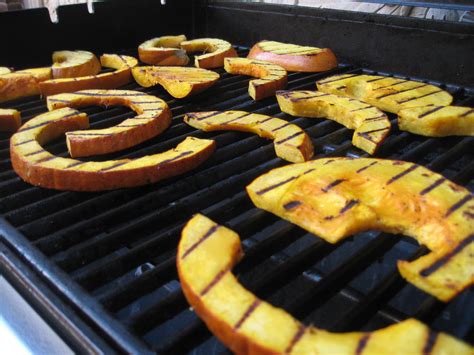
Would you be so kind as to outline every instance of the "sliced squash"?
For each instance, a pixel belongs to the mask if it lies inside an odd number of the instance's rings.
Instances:
[[[183,121],[195,128],[205,131],[230,130],[234,130],[254,133],[265,138],[273,139],[277,156],[291,162],[303,162],[309,160],[313,155],[313,146],[310,137],[298,126],[281,119],[268,116],[241,111],[212,111],[210,112],[201,112],[187,113]]]
[[[244,58],[225,58],[224,63],[224,68],[229,74],[247,75],[259,78],[258,79],[249,81],[249,87],[248,91],[250,96],[255,100],[259,100],[274,95],[276,91],[285,88],[287,84],[287,73],[285,69],[278,65],[269,62]]]
[[[255,206],[275,214],[313,233],[331,243],[335,243],[348,236],[371,229],[411,236],[430,249],[431,253],[412,262],[398,261],[398,268],[403,277],[416,286],[443,301],[448,301],[474,283],[474,197],[468,190],[421,166],[409,162],[375,159],[330,158],[275,169],[253,181],[246,189]]]
[[[444,333],[436,333],[420,322],[414,319],[408,319],[404,321],[376,331],[368,332],[333,333],[311,326],[305,326],[283,310],[275,307],[257,297],[243,287],[230,270],[241,258],[243,254],[239,238],[235,232],[214,222],[203,215],[197,214],[188,222],[182,232],[177,255],[177,268],[183,292],[190,305],[211,331],[216,336],[236,354],[316,354],[320,355],[347,354],[371,354],[375,355],[390,354],[472,354],[473,348],[459,340]]]
[[[219,74],[209,70],[197,68],[181,67],[169,67],[147,66],[145,67],[137,67],[132,70],[133,76],[139,85],[147,88],[159,84],[171,95],[176,98],[183,98],[199,92],[203,91],[213,85],[219,78]]]
[[[280,91],[276,94],[281,111],[294,116],[321,118],[327,118],[342,124],[348,128],[355,130],[352,140],[353,145],[373,155],[388,135],[390,131],[391,125],[390,121],[386,115],[378,109],[361,101],[341,96],[314,91]]]
[[[142,43],[138,48],[139,57],[142,62],[153,65],[176,66],[184,66],[188,64],[189,58],[184,50],[180,48],[180,44],[184,41],[186,41],[186,35],[178,35],[176,36],[164,36],[151,39]]]
[[[279,65],[289,71],[302,72],[317,72],[326,71],[337,67],[338,63],[336,57],[330,48],[321,48],[291,44],[274,41],[265,41],[259,42],[253,46],[247,58],[268,61]]]
[[[52,75],[54,79],[65,78],[71,78],[90,75],[94,75],[100,72],[101,68],[100,62],[94,54],[87,51],[77,50],[73,51],[66,50],[62,51],[55,51],[52,56],[53,61],[52,70]]]
[[[0,75],[11,73],[11,69],[7,67],[0,67]]]
[[[15,132],[21,125],[21,117],[20,112],[14,109],[0,109],[0,131],[13,132]]]
[[[346,74],[327,77],[317,82],[318,89],[323,92],[350,97],[364,101],[382,110],[393,113],[397,113],[400,109],[410,107],[432,105],[445,106],[450,105],[453,99],[449,93],[433,85],[427,84],[420,82],[397,78],[371,75]]]
[[[45,68],[35,68],[18,71],[6,74],[0,76],[0,102],[7,101],[22,97],[38,95],[40,94],[40,90],[39,83],[46,80],[51,79],[52,75],[51,67]]]
[[[215,148],[215,141],[188,137],[174,148],[164,152],[133,159],[125,159],[96,162],[92,161],[87,162],[68,158],[57,157],[40,146],[70,130],[84,129],[88,128],[88,118],[86,114],[70,108],[63,108],[42,114],[32,119],[22,126],[12,137],[10,141],[10,151],[13,168],[20,177],[28,183],[50,189],[80,191],[99,191],[150,184],[191,170],[199,165],[211,155]]]
[[[221,67],[224,65],[224,57],[238,57],[237,53],[230,43],[222,39],[210,38],[201,38],[188,41],[181,42],[181,48],[183,49],[188,53],[200,52],[205,52],[205,54],[195,56],[195,66],[199,68],[204,68],[209,69]]]

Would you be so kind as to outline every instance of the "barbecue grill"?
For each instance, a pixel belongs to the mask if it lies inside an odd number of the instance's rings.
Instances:
[[[288,163],[275,156],[272,142],[241,132],[199,132],[182,122],[185,112],[216,110],[243,110],[283,118],[299,125],[311,136],[317,157],[340,156],[360,157],[368,155],[351,144],[352,131],[330,120],[297,118],[281,113],[274,96],[255,103],[247,94],[248,77],[230,75],[218,68],[221,79],[210,89],[190,98],[176,100],[159,87],[144,89],[133,83],[123,88],[151,93],[166,100],[175,118],[170,128],[159,136],[127,150],[94,159],[137,157],[170,149],[187,136],[216,139],[218,149],[203,165],[189,173],[148,186],[96,193],[63,192],[38,188],[23,182],[12,169],[9,154],[9,134],[0,133],[0,271],[74,350],[83,352],[180,353],[206,354],[227,352],[189,307],[181,291],[175,266],[176,249],[183,224],[195,213],[200,212],[240,233],[246,256],[234,271],[244,285],[258,296],[288,311],[302,321],[333,331],[374,330],[411,317],[421,320],[435,330],[451,334],[472,344],[474,340],[474,297],[468,289],[447,305],[404,281],[396,270],[396,259],[416,259],[428,251],[412,239],[371,231],[332,245],[291,224],[253,206],[244,187],[260,174]],[[456,105],[474,106],[474,26],[470,25],[277,5],[174,0],[161,7],[155,0],[97,2],[94,15],[88,15],[85,5],[59,7],[59,24],[51,24],[46,9],[0,14],[0,33],[16,33],[3,39],[6,43],[0,57],[1,64],[18,67],[36,67],[48,64],[53,50],[66,48],[135,55],[138,44],[157,35],[185,33],[189,38],[210,37],[223,38],[236,45],[240,56],[245,56],[250,46],[262,38],[332,48],[342,63],[338,68],[324,73],[288,73],[288,89],[315,89],[315,81],[338,73],[362,73],[390,75],[433,83],[450,92]],[[472,190],[474,186],[473,137],[428,138],[398,131],[394,115],[389,115],[395,127],[375,157],[406,160],[421,164]],[[82,109],[90,116],[91,128],[103,128],[117,124],[136,113],[122,107]],[[24,122],[47,109],[43,98],[32,97],[5,103],[3,107],[21,110]],[[47,145],[46,149],[60,156],[67,156],[66,140],[60,139]]]

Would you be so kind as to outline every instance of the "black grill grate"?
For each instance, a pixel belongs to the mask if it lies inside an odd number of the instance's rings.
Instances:
[[[45,277],[53,284],[55,279],[75,282],[93,299],[82,306],[80,301],[65,297],[87,321],[101,332],[100,318],[110,314],[111,327],[124,328],[136,342],[159,352],[179,352],[192,351],[197,354],[219,353],[225,350],[189,308],[180,290],[175,267],[175,251],[182,226],[193,213],[201,212],[239,232],[247,255],[236,269],[242,283],[260,296],[277,306],[283,307],[302,320],[333,331],[373,330],[409,317],[416,317],[434,328],[473,342],[474,324],[471,316],[474,311],[474,299],[468,290],[446,306],[402,280],[396,268],[396,259],[413,259],[428,251],[409,238],[372,232],[331,245],[276,217],[254,207],[245,193],[245,186],[260,174],[286,163],[276,157],[271,142],[249,134],[234,132],[201,133],[183,123],[183,113],[204,110],[244,110],[271,115],[289,120],[305,129],[312,138],[317,156],[368,156],[351,145],[352,131],[330,120],[294,118],[280,112],[275,97],[254,103],[247,94],[248,77],[228,75],[220,68],[221,78],[214,87],[196,96],[176,101],[160,88],[143,89],[134,84],[127,85],[126,89],[141,90],[164,98],[170,106],[174,117],[172,126],[160,136],[128,150],[110,155],[102,159],[139,156],[169,149],[187,136],[211,137],[217,141],[218,148],[212,157],[199,168],[182,176],[144,187],[99,193],[60,192],[38,188],[25,183],[11,170],[7,134],[0,135],[0,214],[28,239],[27,246],[36,248],[63,271],[48,273]],[[473,138],[457,137],[437,139],[418,136],[398,131],[396,126],[376,156],[401,159],[422,164],[471,189],[474,187]],[[324,74],[290,73],[288,89],[314,89],[316,80],[337,73],[375,73],[348,65],[342,65],[337,69]],[[112,126],[135,114],[128,109],[116,107],[105,110],[97,107],[85,108],[94,128]],[[44,101],[36,98],[13,101],[10,106],[20,109],[25,121],[46,110]],[[440,84],[454,95],[456,104],[474,106],[474,92],[470,89]],[[47,145],[47,150],[62,156],[67,156],[66,143],[62,139]],[[21,256],[28,252],[19,247],[14,236],[4,235],[1,239]],[[44,274],[42,266],[37,264],[33,269]],[[238,48],[240,56],[247,54],[245,48]],[[88,307],[94,308],[94,317],[87,312]]]

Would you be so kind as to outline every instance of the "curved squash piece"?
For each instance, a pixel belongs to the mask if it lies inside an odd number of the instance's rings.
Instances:
[[[188,64],[189,58],[184,50],[180,48],[180,44],[184,41],[186,41],[186,35],[178,35],[176,36],[164,36],[151,39],[144,42],[138,47],[139,59],[146,64],[170,66],[184,66]]]
[[[61,190],[84,191],[99,191],[150,184],[191,170],[199,165],[211,155],[215,148],[215,141],[188,137],[174,148],[164,152],[134,159],[125,159],[96,162],[88,162],[67,158],[57,157],[44,149],[40,146],[70,130],[83,129],[88,128],[88,118],[86,114],[70,108],[63,108],[39,115],[26,123],[12,137],[10,141],[10,149],[12,165],[17,174],[28,183],[46,188]]]
[[[424,324],[412,318],[373,332],[333,333],[311,326],[305,326],[283,310],[275,307],[264,301],[259,299],[241,285],[231,271],[232,267],[239,261],[243,254],[238,234],[199,214],[191,219],[183,229],[177,256],[177,268],[183,291],[188,301],[198,315],[218,338],[236,354],[316,354],[320,355],[347,354],[370,354],[374,355],[391,354],[472,354],[473,348],[449,335],[432,331]]]
[[[5,132],[3,131],[10,132],[15,132],[21,125],[21,119],[20,112],[14,109],[0,109],[0,131]]]
[[[369,75],[349,74],[344,74],[327,77],[317,82],[318,89],[323,92],[350,97],[364,101],[382,110],[393,113],[397,113],[400,109],[410,107],[432,105],[445,106],[450,105],[453,99],[449,93],[435,86],[421,82],[413,81],[390,77]]]
[[[67,144],[71,157],[83,157],[114,152],[128,148],[145,141],[158,135],[171,125],[172,115],[165,101],[154,96],[137,91],[123,90],[87,90],[73,93],[53,95],[47,98],[47,106],[49,110],[54,110],[59,108],[68,107],[76,108],[85,106],[98,105],[105,107],[119,105],[128,106],[139,115],[129,118],[117,125],[109,128],[84,131],[74,131],[66,133]]]
[[[281,119],[259,114],[256,114],[243,111],[212,111],[210,112],[203,112],[187,113],[183,121],[195,128],[205,131],[234,130],[254,133],[265,138],[273,139],[277,156],[291,162],[303,162],[309,160],[313,155],[313,146],[310,137],[298,126]]]
[[[341,96],[312,91],[280,91],[276,94],[281,111],[294,116],[321,118],[327,118],[335,121],[350,129],[355,130],[352,140],[353,145],[371,154],[375,152],[388,135],[390,131],[391,125],[390,121],[386,115],[378,109],[361,101]]]
[[[399,129],[424,136],[439,137],[452,136],[454,135],[459,136],[463,135],[474,136],[474,109],[469,107],[449,106],[436,106],[427,106],[402,109],[398,113],[398,121]]]
[[[253,46],[248,56],[248,58],[268,61],[279,65],[288,71],[303,72],[317,72],[326,71],[337,67],[338,63],[336,58],[331,49],[297,45],[273,41],[261,41]]]
[[[421,166],[409,162],[363,158],[357,159],[343,158],[322,159],[272,170],[253,181],[246,189],[255,206],[273,213],[315,234],[331,243],[335,243],[348,236],[371,229],[392,233],[398,233],[415,238],[419,243],[427,246],[432,252],[412,262],[398,261],[398,267],[402,276],[419,288],[444,301],[448,301],[474,283],[474,197],[468,190]]]
[[[39,84],[44,81],[52,78],[52,72],[50,67],[43,68],[35,68],[18,71],[6,74],[0,76],[0,102],[7,101],[22,97],[38,95],[40,94],[40,89]]]
[[[54,79],[65,78],[70,78],[90,75],[94,75],[100,72],[101,66],[96,56],[91,52],[79,50],[71,51],[66,50],[62,51],[55,51],[52,56],[53,61],[52,70],[52,76]]]
[[[7,67],[0,67],[0,75],[11,73],[11,69]]]
[[[213,85],[220,78],[219,74],[209,70],[197,68],[181,67],[166,67],[149,66],[145,67],[137,67],[132,70],[133,76],[138,84],[147,88],[159,84],[171,95],[176,98],[183,98],[203,91]]]
[[[247,75],[259,78],[259,79],[250,81],[248,91],[250,96],[255,100],[259,100],[274,95],[276,91],[285,88],[287,84],[287,73],[285,69],[278,65],[269,62],[244,58],[224,58],[224,68],[229,74]]]
[[[94,75],[83,76],[76,78],[68,78],[47,80],[42,82],[39,84],[41,93],[44,96],[54,95],[54,94],[70,92],[87,89],[114,89],[132,82],[131,68],[135,67],[138,63],[137,59],[129,56],[113,54],[105,54],[100,57],[101,65],[108,68],[116,69],[116,71]]]
[[[224,57],[238,57],[237,53],[230,43],[222,39],[208,38],[201,38],[182,42],[181,46],[187,53],[191,53],[201,51],[206,53],[204,54],[195,56],[195,66],[199,68],[204,68],[208,69],[222,67],[224,64]]]

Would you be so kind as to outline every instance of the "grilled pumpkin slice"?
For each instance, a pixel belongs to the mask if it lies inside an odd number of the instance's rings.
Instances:
[[[0,131],[15,132],[21,125],[21,119],[20,112],[14,109],[0,109]]]
[[[11,73],[11,69],[7,67],[0,67],[0,75]]]
[[[153,65],[176,66],[184,66],[188,64],[189,58],[184,50],[180,48],[181,43],[186,40],[186,35],[178,35],[176,36],[164,36],[151,39],[144,42],[138,47],[139,58],[144,63]]]
[[[205,131],[230,130],[234,130],[254,133],[265,138],[273,139],[277,156],[291,162],[303,162],[309,160],[313,155],[313,146],[310,137],[298,126],[281,119],[268,116],[241,111],[213,111],[211,112],[203,112],[187,113],[183,121],[195,128]]]
[[[274,95],[276,91],[285,88],[287,84],[287,73],[285,69],[278,65],[269,62],[244,58],[224,58],[224,68],[229,74],[247,75],[259,78],[255,80],[250,80],[248,91],[250,96],[255,100],[259,100]]]
[[[199,68],[204,68],[208,69],[222,67],[224,64],[224,57],[238,57],[237,53],[230,43],[222,39],[210,38],[202,38],[181,42],[181,48],[185,50],[188,53],[192,53],[200,51],[205,52],[205,54],[195,56],[195,66]]]
[[[291,44],[274,41],[265,41],[259,42],[253,46],[247,58],[268,61],[279,65],[289,71],[302,72],[317,72],[326,71],[335,68],[338,64],[335,56],[331,49],[327,48],[321,48]]]
[[[215,148],[215,141],[188,137],[174,148],[164,152],[133,159],[125,159],[96,162],[92,161],[86,162],[68,158],[58,157],[43,149],[42,145],[70,130],[84,129],[88,128],[88,118],[86,114],[70,108],[63,108],[39,115],[26,123],[12,137],[10,141],[10,151],[13,168],[22,179],[31,184],[51,189],[79,191],[99,191],[150,184],[191,170],[199,165],[211,155]]]
[[[145,67],[137,67],[132,70],[133,76],[138,84],[147,88],[159,84],[171,95],[176,98],[183,98],[202,91],[213,85],[219,78],[219,74],[209,70],[197,68],[181,67],[166,67],[149,66]]]
[[[131,68],[135,67],[138,63],[137,59],[129,56],[113,54],[105,54],[100,57],[101,66],[109,68],[116,69],[116,71],[94,75],[83,76],[76,78],[68,78],[47,80],[42,82],[39,84],[42,95],[47,96],[61,93],[72,92],[87,89],[114,89],[132,82]]]
[[[432,104],[442,106],[450,105],[453,99],[449,93],[435,86],[420,82],[390,77],[369,75],[349,74],[330,76],[317,82],[317,86],[320,91],[350,97],[364,101],[382,110],[393,113],[397,113],[400,109],[409,107],[424,106]]]
[[[449,106],[436,106],[432,105],[427,106],[402,109],[398,113],[398,121],[399,129],[424,136],[440,137],[456,135],[465,135],[474,136],[474,109],[469,107]]]
[[[2,75],[0,75],[0,102],[7,101],[22,97],[38,95],[40,94],[40,88],[39,86],[40,82],[51,79],[52,75],[51,69],[49,66],[44,68],[35,68],[18,71]]]
[[[100,62],[94,54],[90,52],[81,50],[71,51],[66,50],[64,51],[55,51],[52,56],[53,61],[52,70],[52,75],[54,79],[65,78],[71,78],[90,75],[94,75],[100,72],[101,68]]]
[[[422,323],[414,319],[409,319],[394,325],[372,332],[333,333],[311,326],[305,326],[283,310],[275,307],[257,297],[241,285],[231,271],[232,267],[240,260],[243,254],[239,238],[235,232],[215,223],[203,215],[198,214],[189,221],[183,230],[177,253],[177,269],[184,295],[197,314],[214,334],[236,354],[378,354],[472,354],[473,348],[466,344],[446,334],[434,332]]]
[[[378,109],[361,101],[341,96],[312,91],[280,91],[276,94],[281,111],[294,116],[322,118],[321,117],[330,119],[342,124],[347,128],[355,130],[352,140],[353,145],[371,154],[375,152],[388,135],[390,131],[391,125],[390,121],[386,115]]]
[[[73,131],[66,133],[67,144],[71,157],[83,157],[114,152],[128,148],[145,141],[158,135],[171,125],[172,116],[167,104],[163,100],[151,95],[136,91],[124,90],[86,90],[68,94],[58,94],[47,98],[47,105],[49,110],[67,107],[75,108],[94,105],[98,105],[107,107],[118,105],[128,106],[139,115],[129,118],[117,125],[109,128],[83,131]]]
[[[448,301],[474,283],[474,197],[468,190],[421,166],[408,162],[374,159],[331,158],[322,159],[275,169],[253,181],[247,188],[250,197],[256,206],[273,213],[317,235],[331,243],[335,243],[348,236],[371,229],[377,229],[385,232],[398,233],[413,237],[430,249],[431,253],[412,262],[398,261],[398,268],[403,277],[416,286],[443,301]]]

